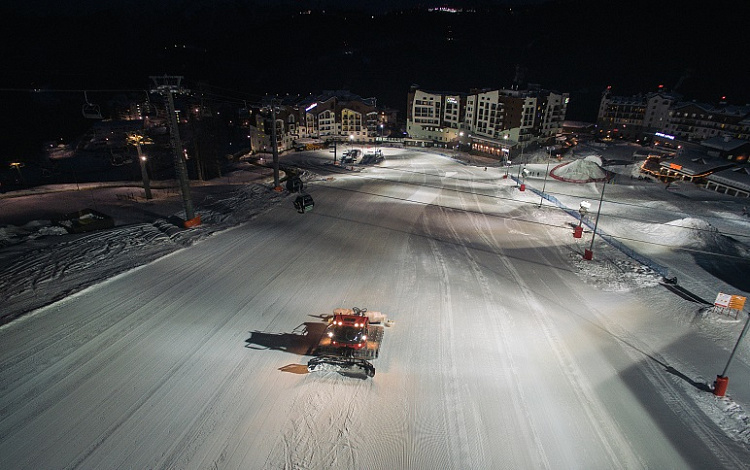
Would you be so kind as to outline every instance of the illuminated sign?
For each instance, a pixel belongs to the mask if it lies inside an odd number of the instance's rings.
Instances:
[[[305,112],[307,112],[311,110],[317,106],[318,104],[317,102],[312,104],[305,109]]]
[[[674,136],[666,134],[660,132],[656,132],[654,135],[658,137],[662,137],[670,140],[674,140],[675,138]]]
[[[672,163],[670,163],[670,169],[679,170],[683,169],[682,168],[682,166],[678,164]]]
[[[454,104],[458,104],[458,100],[457,99],[452,97],[448,97],[447,99],[446,97],[446,102],[449,103]]]

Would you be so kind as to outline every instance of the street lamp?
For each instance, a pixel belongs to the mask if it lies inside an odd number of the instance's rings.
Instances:
[[[146,199],[148,200],[152,199],[152,195],[150,185],[150,181],[146,166],[147,157],[142,154],[142,145],[151,144],[153,143],[153,141],[136,132],[128,133],[127,139],[129,143],[136,146],[140,167],[144,190]]]
[[[604,191],[606,187],[607,180],[608,178],[605,172],[605,177],[598,208],[591,240],[590,248],[584,251],[584,259],[588,260],[592,260],[593,256],[593,246],[597,228],[603,200],[604,195]]]
[[[142,178],[144,189],[146,199],[148,200],[152,199],[152,195],[150,185],[150,181],[147,170],[146,166],[147,158],[145,155],[139,155],[139,159]]]
[[[545,174],[541,197],[539,205],[540,209],[541,208],[544,198],[544,192],[546,187],[546,183],[549,171],[549,167],[551,155],[551,147],[548,147],[548,153],[547,168]]]
[[[20,183],[25,186],[25,184],[26,184],[20,169],[22,167],[26,165],[22,162],[13,162],[9,163],[10,167],[14,167],[17,171],[19,175]]]
[[[519,145],[521,149],[521,152],[519,156],[519,172],[518,177],[520,180],[521,174],[521,173],[523,162],[523,158],[524,146],[520,141],[520,137],[519,140]]]
[[[509,167],[511,163],[508,158],[510,154],[510,148],[508,144],[509,135],[505,134],[503,137],[504,141],[503,150],[503,165],[506,169],[505,178],[507,178],[509,174]]]

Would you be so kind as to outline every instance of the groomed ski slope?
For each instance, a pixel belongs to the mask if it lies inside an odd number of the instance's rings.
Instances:
[[[732,383],[739,398],[722,400],[699,388],[721,371],[730,345],[721,341],[738,335],[741,323],[700,313],[696,305],[668,292],[653,275],[604,244],[597,244],[592,263],[579,260],[588,240],[573,240],[569,216],[518,191],[496,168],[488,171],[430,154],[389,149],[383,166],[311,180],[306,189],[316,198],[313,212],[297,215],[288,196],[275,199],[247,221],[202,237],[199,243],[178,246],[158,260],[105,280],[0,328],[0,466],[7,468],[220,468],[255,469],[447,468],[460,469],[535,468],[743,468],[750,459],[747,426],[743,427],[742,403],[747,394],[747,350],[740,351]],[[307,352],[322,317],[338,307],[378,309],[396,322],[384,335],[375,378],[364,380],[330,372],[306,373]]]

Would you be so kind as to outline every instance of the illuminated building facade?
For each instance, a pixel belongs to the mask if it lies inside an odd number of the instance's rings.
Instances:
[[[638,141],[649,135],[659,131],[665,131],[671,107],[679,99],[678,95],[662,92],[658,92],[628,96],[620,96],[612,94],[611,87],[607,87],[602,95],[597,120],[598,138],[613,139],[617,138]]]
[[[301,119],[305,126],[300,126],[298,137],[304,138],[333,139],[347,139],[359,142],[373,142],[378,134],[378,127],[379,117],[375,98],[364,99],[347,91],[338,91],[334,92],[328,92],[316,97],[311,97],[301,101],[297,105],[303,115]]]
[[[408,96],[407,111],[407,133],[414,142],[423,145],[469,149],[473,152],[506,159],[531,144],[543,144],[554,140],[555,136],[561,132],[569,99],[567,93],[559,93],[541,89],[518,90],[498,89],[472,90],[466,94],[456,93],[430,92],[413,87]]]
[[[747,140],[750,136],[750,106],[733,106],[722,102],[717,106],[704,103],[692,102],[681,102],[674,105],[669,111],[669,118],[665,128],[665,132],[684,140],[699,141],[725,136]]]
[[[412,142],[430,146],[434,145],[446,147],[455,145],[458,140],[462,118],[462,111],[464,107],[464,97],[456,93],[429,92],[413,87],[408,95],[407,118],[407,132]]]

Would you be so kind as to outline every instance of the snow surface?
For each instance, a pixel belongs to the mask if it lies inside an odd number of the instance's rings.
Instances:
[[[4,468],[616,468],[745,468],[750,460],[750,339],[742,341],[727,373],[730,380],[726,398],[715,397],[709,389],[726,364],[748,315],[715,311],[695,298],[712,302],[718,292],[748,295],[748,219],[741,216],[742,201],[683,184],[673,191],[656,182],[637,178],[637,163],[606,168],[618,174],[598,208],[603,183],[569,183],[546,177],[546,155],[525,155],[526,192],[512,179],[521,169],[474,166],[433,153],[387,148],[383,165],[349,171],[332,167],[328,152],[300,152],[283,158],[306,169],[307,191],[315,197],[315,210],[302,216],[293,210],[290,193],[271,191],[267,173],[236,172],[221,185],[195,187],[196,210],[204,224],[191,230],[178,229],[172,221],[184,215],[175,192],[155,191],[156,201],[142,201],[136,188],[100,188],[0,199],[0,253],[3,318],[20,317],[0,328],[0,465]],[[329,372],[307,373],[305,365],[330,311],[355,306],[381,311],[396,322],[386,329],[373,380]],[[599,211],[598,228],[677,276],[678,286],[662,286],[660,275],[590,234],[572,238],[577,219],[533,192],[542,189],[575,212],[583,200],[591,201],[590,223]],[[117,228],[73,236],[51,225],[45,215],[92,207],[115,218]],[[601,149],[577,147],[577,157],[612,156]],[[630,147],[609,149],[611,153],[633,154]],[[582,260],[584,249],[593,249],[594,260]]]
[[[553,178],[568,182],[583,183],[591,181],[600,181],[604,179],[606,174],[602,167],[601,159],[588,158],[575,160],[563,163],[553,168],[550,174]]]

